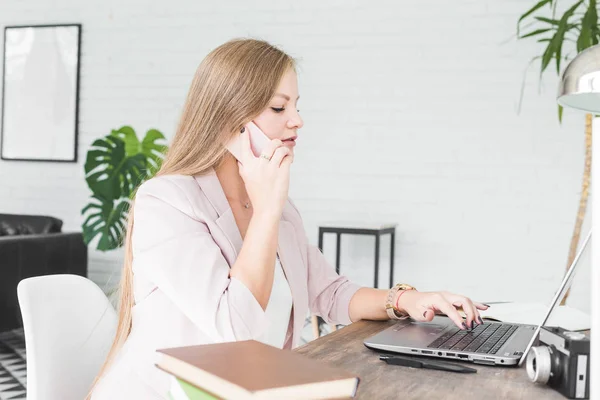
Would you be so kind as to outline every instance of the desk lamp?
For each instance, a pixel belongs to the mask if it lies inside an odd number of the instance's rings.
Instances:
[[[564,71],[558,89],[557,101],[561,106],[582,111],[593,114],[592,132],[600,134],[600,118],[594,116],[600,114],[600,45],[595,45],[580,52],[568,65]],[[591,292],[591,312],[592,316],[590,352],[591,364],[590,377],[600,377],[600,264],[600,239],[600,235],[592,237]],[[599,184],[592,183],[592,187],[600,187],[600,135],[598,140],[594,139],[592,143],[592,159],[599,160],[592,164],[592,182],[596,181]],[[597,208],[592,205],[592,226],[600,226],[600,194],[595,197],[595,202],[599,204]],[[600,382],[593,378],[590,382],[590,398],[600,398]],[[598,250],[598,256],[594,258],[594,250]],[[595,207],[598,212],[593,212]]]

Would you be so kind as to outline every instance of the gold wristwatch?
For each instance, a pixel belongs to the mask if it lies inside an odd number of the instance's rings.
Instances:
[[[390,319],[402,320],[408,318],[410,315],[398,309],[394,303],[395,296],[399,291],[410,290],[416,290],[416,288],[410,285],[402,283],[398,283],[389,290],[385,306],[386,312]]]

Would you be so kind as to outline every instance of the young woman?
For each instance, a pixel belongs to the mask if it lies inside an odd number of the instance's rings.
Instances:
[[[138,188],[128,219],[118,327],[113,346],[92,391],[93,399],[165,398],[169,389],[169,375],[154,367],[155,349],[207,343],[253,339],[286,349],[296,347],[308,311],[322,316],[327,323],[349,324],[360,319],[376,320],[411,317],[419,321],[430,321],[436,312],[447,314],[462,330],[481,322],[478,311],[488,307],[462,296],[446,292],[419,292],[404,284],[387,290],[359,287],[336,273],[316,247],[309,244],[299,212],[288,196],[290,169],[299,132],[303,123],[296,106],[299,97],[294,59],[267,42],[253,39],[234,39],[216,48],[202,61],[192,82],[177,131],[159,173]],[[241,134],[242,148],[241,164],[224,147],[251,120],[272,140],[258,157],[252,153],[247,129]],[[461,306],[467,317],[465,322],[457,310]]]

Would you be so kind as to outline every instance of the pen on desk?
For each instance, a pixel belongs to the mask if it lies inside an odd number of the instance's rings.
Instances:
[[[476,369],[471,368],[454,364],[430,360],[420,360],[408,357],[398,356],[385,356],[381,355],[380,359],[391,365],[397,365],[417,368],[432,369],[452,372],[465,373],[477,373]]]

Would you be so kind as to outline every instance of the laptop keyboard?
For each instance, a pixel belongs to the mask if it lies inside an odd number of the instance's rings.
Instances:
[[[428,345],[428,348],[474,352],[479,353],[496,354],[499,350],[514,333],[518,329],[517,325],[494,323],[487,323],[478,325],[472,330],[461,330],[456,327],[448,330],[441,336]]]

